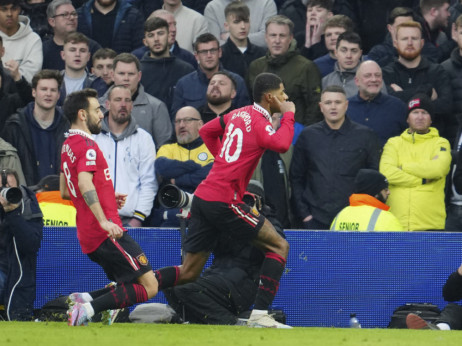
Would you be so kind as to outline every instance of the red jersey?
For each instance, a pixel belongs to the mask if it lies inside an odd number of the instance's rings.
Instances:
[[[81,172],[93,172],[93,183],[95,186],[98,198],[106,218],[122,227],[122,224],[118,212],[115,194],[107,163],[103,155],[95,141],[84,131],[69,129],[70,135],[63,144],[61,155],[61,170],[65,177],[68,190],[77,212],[76,220],[77,230],[77,236],[82,249],[83,253],[87,254],[96,250],[102,242],[108,238],[108,233],[100,227],[99,223],[93,213],[84,200],[78,186],[78,174]]]
[[[223,116],[223,120],[217,118],[205,124],[200,130],[200,135],[215,159],[213,166],[207,177],[196,189],[195,194],[203,200],[230,203],[240,203],[249,181],[261,157],[266,149],[278,152],[286,152],[290,147],[294,133],[294,113],[290,112],[285,113],[282,119],[280,128],[276,131],[272,127],[270,114],[263,108],[256,103],[252,106],[247,106],[233,111]],[[225,124],[224,130],[221,121]],[[219,140],[223,136],[222,142]]]

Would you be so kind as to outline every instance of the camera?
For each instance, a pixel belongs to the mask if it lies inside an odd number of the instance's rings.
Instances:
[[[22,193],[20,189],[15,187],[3,188],[4,187],[0,188],[0,196],[7,200],[8,203],[12,204],[16,204],[20,202],[22,198]]]
[[[194,195],[186,192],[182,190],[176,186],[171,184],[167,184],[160,189],[158,193],[159,203],[165,208],[177,208],[190,209],[192,201]]]

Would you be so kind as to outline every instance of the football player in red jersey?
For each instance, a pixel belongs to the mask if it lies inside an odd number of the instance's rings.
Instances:
[[[195,280],[200,274],[211,252],[215,247],[220,232],[228,232],[235,239],[245,242],[251,242],[265,253],[265,259],[261,268],[259,288],[252,313],[247,324],[252,327],[291,328],[276,321],[267,313],[278,289],[279,281],[284,269],[290,245],[276,231],[270,222],[262,215],[242,202],[242,198],[255,168],[266,148],[277,152],[284,152],[288,150],[293,140],[295,104],[288,101],[281,78],[270,73],[261,73],[255,80],[253,91],[254,104],[233,111],[209,122],[201,128],[200,135],[216,160],[208,176],[196,189],[191,209],[191,218],[184,246],[186,255],[182,266],[165,267],[155,272],[161,289]],[[282,113],[281,127],[276,131],[272,126],[272,117],[273,113]]]
[[[140,247],[123,228],[117,209],[124,204],[126,195],[115,194],[106,160],[91,135],[100,133],[103,114],[94,89],[84,89],[67,96],[63,109],[71,124],[68,137],[63,145],[61,155],[60,191],[63,198],[70,198],[77,210],[76,222],[77,226],[77,236],[83,252],[92,260],[102,267],[110,280],[117,282],[116,286],[107,287],[95,292],[70,294],[69,325],[85,325],[95,313],[122,308],[146,301],[157,294],[158,284],[148,260]]]

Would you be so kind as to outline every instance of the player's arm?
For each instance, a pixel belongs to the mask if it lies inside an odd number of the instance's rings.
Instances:
[[[92,180],[93,178],[93,172],[80,172],[78,175],[78,186],[81,193],[86,203],[99,223],[102,228],[107,232],[109,237],[114,238],[119,238],[123,235],[123,230],[117,225],[107,220],[102,208],[94,185]]]
[[[200,136],[211,153],[215,158],[219,153],[221,146],[221,142],[220,138],[224,133],[224,128],[225,122],[224,117],[221,121],[221,117],[218,117],[206,123],[199,131]]]
[[[65,174],[61,172],[60,175],[60,192],[62,199],[68,200],[72,199],[70,197],[69,191],[67,187],[66,180],[64,175]]]

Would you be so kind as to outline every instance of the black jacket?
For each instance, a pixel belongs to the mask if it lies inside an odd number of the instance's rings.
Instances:
[[[444,286],[443,287],[443,297],[446,301],[450,302],[462,300],[462,276],[457,272],[459,271],[454,271],[448,278]]]
[[[279,10],[279,14],[284,15],[291,19],[294,24],[294,28],[293,30],[294,36],[301,32],[305,32],[306,28],[306,12],[307,10],[306,5],[303,4],[301,0],[286,0]]]
[[[1,208],[0,215],[0,252],[1,258],[0,269],[5,271],[7,275],[7,280],[5,290],[5,294],[1,303],[5,306],[7,317],[11,320],[31,320],[36,293],[36,272],[37,256],[42,239],[43,217],[34,193],[26,187],[20,186],[23,195],[24,207],[23,213],[21,206],[13,211],[6,213]]]
[[[29,120],[27,118],[26,112],[33,112],[34,103],[31,103],[24,108],[18,110],[18,112],[10,117],[6,123],[2,133],[2,137],[16,148],[22,165],[24,175],[28,186],[37,184],[40,179],[38,172],[38,166],[36,150],[41,148],[34,148],[31,133]],[[58,123],[54,129],[54,136],[56,143],[55,174],[59,174],[60,168],[61,147],[65,139],[64,134],[69,128],[69,122],[62,114],[61,108],[56,107],[55,117],[58,117]]]
[[[307,127],[302,131],[295,144],[289,173],[292,190],[295,216],[302,220],[311,214],[316,221],[329,225],[338,212],[349,204],[348,199],[353,191],[353,183],[359,169],[366,168],[378,170],[381,151],[381,146],[377,136],[371,129],[351,121],[347,117],[339,130],[333,130],[323,121]]]
[[[249,66],[252,61],[265,55],[266,49],[252,44],[248,38],[247,41],[247,50],[243,53],[239,50],[229,37],[225,44],[222,45],[222,56],[220,60],[222,64],[225,69],[233,72],[238,74],[245,79],[246,77]]]

